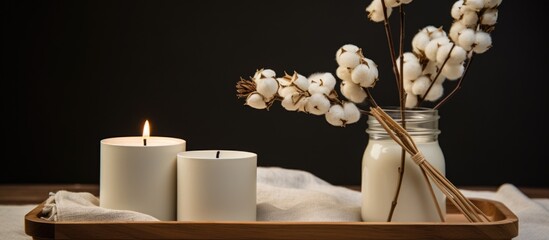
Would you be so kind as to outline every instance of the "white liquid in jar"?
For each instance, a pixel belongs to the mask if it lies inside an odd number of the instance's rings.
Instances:
[[[363,221],[378,221],[383,222],[387,221],[393,199],[395,195],[398,182],[398,178],[399,174],[398,169],[401,164],[401,154],[402,148],[392,140],[378,140],[370,139],[363,156],[362,175],[362,215]],[[399,197],[392,219],[393,222],[440,222],[440,218],[424,176],[419,166],[413,162],[409,154],[406,154],[405,166],[403,179]],[[443,153],[437,141],[423,142],[415,141],[418,147],[428,161],[439,171],[444,175],[445,173],[445,165]],[[431,180],[430,181],[434,192],[444,217],[445,214],[445,197]]]

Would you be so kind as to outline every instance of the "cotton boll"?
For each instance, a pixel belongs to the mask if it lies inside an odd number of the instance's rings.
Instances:
[[[427,33],[429,35],[433,32],[437,31],[438,29],[437,27],[431,25],[427,26],[420,30],[423,32]]]
[[[370,67],[364,64],[359,64],[352,72],[352,79],[354,83],[358,84],[362,87],[372,87],[374,84],[377,78],[377,67],[373,72]]]
[[[404,80],[413,80],[420,76],[422,71],[422,67],[416,55],[410,52],[407,52],[403,54],[404,63],[403,61],[403,66],[404,70],[403,74]],[[397,70],[400,74],[400,67],[401,63],[400,61],[400,57],[398,57],[396,61]]]
[[[281,78],[277,78],[276,80],[278,81],[279,85],[285,87],[289,86],[293,86],[305,91],[308,89],[309,81],[307,78],[302,75],[295,73],[293,74],[295,75],[287,75]]]
[[[297,74],[294,81],[293,80],[293,85],[294,85],[300,89],[304,91],[307,91],[309,86],[309,81],[305,76],[298,74]]]
[[[466,52],[462,47],[458,46],[454,46],[451,42],[440,47],[437,52],[437,56],[436,60],[438,64],[443,64],[446,60],[448,57],[447,64],[458,64],[463,62],[466,58]]]
[[[342,80],[345,81],[351,81],[351,70],[345,67],[340,66],[340,67],[337,68],[336,73],[337,77]]]
[[[403,79],[412,80],[416,79],[417,78],[421,75],[422,71],[422,67],[419,62],[411,61],[407,61],[409,62],[405,62],[403,66]],[[400,70],[399,73],[400,75]]]
[[[417,33],[412,40],[412,44],[413,50],[415,53],[422,54],[422,52],[425,50],[425,46],[429,43],[430,39],[429,34],[423,31],[421,31]]]
[[[375,85],[377,81],[377,78],[371,78],[374,80],[363,81],[365,82],[360,83],[360,86],[364,88],[373,88]]]
[[[358,53],[360,49],[360,48],[355,45],[351,44],[346,44],[341,47],[340,47],[336,53],[336,59],[339,58],[339,55],[344,52],[349,52]]]
[[[422,74],[425,75],[429,75],[437,72],[439,67],[441,65],[434,61],[429,61],[423,70]]]
[[[500,5],[502,1],[500,0],[484,0],[484,7],[487,8],[494,8]]]
[[[414,53],[410,52],[407,52],[403,53],[403,56],[404,62],[419,62],[419,59]]]
[[[410,52],[405,52],[407,53],[403,53],[403,64],[404,64],[411,62],[420,64],[419,63],[419,58],[414,54]],[[395,63],[396,61],[397,70],[401,71],[400,70],[400,57],[401,59],[400,55],[396,60]]]
[[[458,64],[464,62],[467,57],[467,52],[461,47],[456,45],[452,51],[449,58],[448,63],[453,64]]]
[[[275,78],[276,74],[275,71],[274,71],[271,69],[264,69],[261,74],[262,74],[264,78]]]
[[[291,85],[291,79],[284,77],[280,78],[276,78],[276,79],[278,82],[280,86],[285,87]]]
[[[367,58],[363,58],[362,60],[364,64],[365,64],[370,68],[370,72],[371,76],[374,80],[377,80],[379,75],[378,68],[377,69],[377,64],[372,60]]]
[[[441,28],[436,28],[433,30],[429,30],[429,35],[431,39],[435,39],[443,37],[445,37],[447,36],[445,31]]]
[[[310,84],[308,91],[309,93],[314,94],[319,93],[329,95],[333,88],[330,88],[316,84]]]
[[[487,33],[482,31],[478,31],[475,35],[475,40],[474,44],[473,51],[478,54],[486,52],[492,45],[492,41],[491,36]]]
[[[276,74],[273,70],[269,69],[261,69],[257,71],[256,72],[254,75],[253,80],[256,81],[260,79],[267,78],[275,78]]]
[[[306,106],[308,102],[309,98],[310,97],[304,97],[304,96],[300,98],[299,99],[296,104],[298,108],[298,111],[303,112],[307,112],[306,110]]]
[[[370,5],[366,8],[366,10],[369,14],[368,15],[369,19],[375,22],[381,22],[385,20],[383,9],[383,6],[381,0],[373,0]],[[392,8],[387,6],[386,11],[387,17],[388,19],[392,12]]]
[[[369,74],[369,68],[364,64],[358,64],[351,72],[351,81],[356,84],[361,84],[361,82],[365,81]]]
[[[288,111],[296,111],[298,108],[296,104],[292,101],[292,97],[290,96],[286,96],[281,102],[281,106]]]
[[[360,103],[364,101],[367,95],[363,88],[358,85],[351,82],[341,82],[340,90],[344,97],[345,97],[349,100],[356,103]]]
[[[366,88],[370,88],[374,87],[377,80],[377,78],[370,78],[366,81],[364,81],[360,84],[360,87]]]
[[[436,69],[430,72],[424,71],[423,74],[420,78],[422,77],[426,77],[430,82],[434,81],[437,83],[442,84],[445,80],[446,78],[442,73],[438,74],[438,69],[440,69],[440,65],[438,65]],[[438,76],[436,80],[434,80],[435,76],[437,76],[437,74],[439,75]]]
[[[288,86],[286,87],[280,87],[278,91],[278,95],[284,98],[290,95],[293,95],[294,93],[298,93],[298,89],[294,86]]]
[[[437,74],[437,73],[441,66],[442,65],[435,62],[431,61],[426,65],[426,66],[422,74],[428,77],[429,77],[429,79],[433,80]],[[436,82],[441,84],[444,82],[445,78],[445,77],[443,74],[439,74],[436,80],[435,79]]]
[[[331,73],[315,73],[311,75],[310,75],[308,81],[309,79],[309,86],[308,90],[311,94],[320,93],[324,94],[329,95],[332,90],[334,89],[336,80],[335,79]]]
[[[443,82],[447,79],[446,78],[443,74],[440,74],[436,80],[435,82],[438,84],[440,84],[445,83]],[[432,75],[431,79],[432,78],[433,78],[437,75]]]
[[[448,38],[446,37],[440,37],[430,41],[426,46],[425,49],[425,55],[428,59],[432,61],[436,61],[436,58],[439,47],[450,42]]]
[[[360,118],[361,114],[360,111],[355,104],[350,102],[347,102],[343,104],[344,118],[346,120],[346,124],[351,124],[357,122]]]
[[[456,64],[454,65],[450,64],[446,64],[442,69],[442,70],[441,74],[443,75],[450,80],[455,80],[461,77],[464,71],[464,67],[463,64]]]
[[[312,73],[308,78],[309,82],[309,85],[314,85],[312,84],[320,85],[322,77],[325,74],[322,72]]]
[[[359,64],[352,70],[351,75],[351,81],[356,84],[360,84],[363,82],[368,81],[371,79],[370,75],[370,71],[368,66],[364,64]],[[373,78],[372,81],[373,83]]]
[[[484,6],[484,0],[465,0],[463,4],[464,5],[471,9],[475,11],[480,11]]]
[[[322,94],[316,93],[318,94],[313,94],[309,99],[307,103],[305,108],[307,112],[308,112],[315,115],[320,115],[324,114],[329,110],[330,106],[330,102],[324,94]]]
[[[414,83],[413,81],[404,79],[403,82],[404,91],[407,93],[412,93],[412,87]]]
[[[453,23],[450,29],[449,35],[450,39],[452,39],[453,42],[458,43],[459,36],[462,30],[468,28],[459,21],[457,21]]]
[[[273,97],[278,91],[278,81],[273,78],[265,78],[257,81],[257,92],[264,96],[265,98],[269,99]]]
[[[331,106],[329,110],[325,115],[325,117],[328,123],[334,126],[342,126],[345,124],[344,119],[345,119],[345,115],[344,110],[342,106],[338,104],[336,104]]]
[[[446,33],[442,29],[441,27],[437,27],[430,25],[425,27],[420,31],[427,33],[429,36],[431,40],[437,38],[441,37],[446,36]]]
[[[336,80],[332,73],[328,72],[325,72],[321,79],[323,86],[333,90],[336,84]]]
[[[462,47],[464,50],[469,51],[471,50],[476,39],[475,35],[475,31],[471,29],[463,29],[459,35],[458,41],[458,45]]]
[[[345,52],[341,53],[337,59],[336,59],[339,66],[348,67],[346,68],[351,68],[351,69],[355,67],[359,64],[360,64],[360,59],[361,59],[360,55],[354,52]]]
[[[491,26],[496,24],[497,22],[498,14],[498,10],[496,9],[489,9],[485,11],[481,17],[481,24]]]
[[[435,83],[431,88],[425,97],[425,100],[430,101],[435,101],[440,98],[443,94],[444,90],[443,89],[442,84],[437,84]]]
[[[278,80],[279,85],[284,87],[288,86],[293,85],[293,83],[295,75],[293,76],[291,76],[287,74],[285,76],[280,78],[276,78],[277,82]]]
[[[281,106],[287,110],[290,111],[295,111],[299,109],[299,107],[298,103],[301,97],[302,97],[299,93],[295,92],[294,93],[286,95],[281,102]]]
[[[462,9],[463,4],[463,0],[459,0],[454,3],[451,9],[451,17],[452,15],[453,19],[458,20],[461,18],[462,14],[461,7]]]
[[[407,94],[406,96],[405,103],[405,107],[407,108],[411,108],[416,107],[416,106],[418,102],[417,96],[412,94]]]
[[[468,10],[467,10],[463,12],[463,16],[462,17],[459,21],[464,25],[468,27],[468,28],[472,28],[476,26],[479,20],[478,15],[476,11]]]
[[[264,100],[263,96],[258,93],[253,93],[249,95],[248,96],[246,100],[246,104],[253,108],[258,109],[265,109],[267,106],[265,101]]]
[[[429,78],[425,76],[421,76],[423,77],[420,77],[413,82],[412,91],[413,94],[423,96],[426,92],[431,84],[431,82]]]
[[[341,47],[341,49],[346,51],[353,52],[357,52],[361,49],[359,47],[353,44],[345,44],[345,45]]]

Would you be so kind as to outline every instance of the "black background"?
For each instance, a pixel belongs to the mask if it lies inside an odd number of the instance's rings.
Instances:
[[[360,185],[361,158],[368,139],[365,119],[344,128],[331,127],[323,117],[285,111],[277,102],[269,111],[251,109],[235,96],[235,84],[241,76],[248,77],[259,68],[271,68],[279,74],[296,71],[306,76],[317,71],[336,73],[335,51],[344,44],[351,43],[361,46],[366,56],[379,64],[380,80],[373,93],[380,105],[397,105],[397,95],[383,25],[369,21],[364,10],[370,1],[305,0],[301,1],[3,1],[2,14],[2,150],[0,183],[99,183],[99,141],[106,137],[140,135],[145,118],[151,122],[152,135],[177,137],[187,140],[187,149],[233,149],[257,152],[259,165],[306,170],[334,184]],[[547,85],[547,39],[543,37],[547,25],[543,8],[521,1],[504,0],[500,8],[498,24],[493,35],[493,48],[484,54],[476,56],[461,92],[440,110],[440,143],[446,157],[447,177],[457,185],[496,185],[512,183],[518,186],[549,186],[547,156],[548,112]],[[409,52],[411,39],[418,30],[427,25],[443,26],[447,31],[451,23],[450,9],[454,1],[418,0],[407,6],[405,49]],[[392,15],[393,30],[398,30],[397,15]],[[446,82],[445,92],[455,86],[455,82]]]

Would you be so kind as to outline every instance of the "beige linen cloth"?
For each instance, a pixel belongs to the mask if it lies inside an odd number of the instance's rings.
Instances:
[[[258,167],[257,176],[257,221],[360,221],[360,214],[361,196],[360,192],[341,187],[335,186],[305,171],[286,169],[274,167]],[[549,239],[549,198],[539,199],[530,199],[512,184],[502,184],[496,192],[461,190],[468,197],[474,197],[497,200],[503,203],[519,217],[519,236],[514,239],[528,240]],[[46,214],[45,218],[54,221],[115,221],[119,220],[132,221],[157,221],[153,217],[136,212],[105,209],[98,206],[99,201],[96,197],[88,193],[79,193],[64,191],[57,191],[48,198],[46,206],[43,210]],[[23,221],[24,215],[37,205],[27,205],[23,206],[0,206],[0,239],[31,239],[24,232]]]
[[[57,221],[140,221],[158,221],[157,219],[149,215],[137,212],[124,210],[113,210],[99,207],[99,199],[90,193],[84,192],[71,192],[62,190],[55,193],[50,193],[50,197],[46,201],[42,210],[42,214],[46,215],[42,219]]]
[[[360,193],[343,187],[334,186],[307,172],[303,171],[278,168],[268,168],[258,167],[257,172],[257,221],[360,221]],[[55,193],[51,193],[42,211],[45,216],[44,219],[56,221],[157,221],[157,219],[152,216],[132,211],[113,210],[99,207],[99,199],[91,194],[84,192],[70,192],[61,190]]]

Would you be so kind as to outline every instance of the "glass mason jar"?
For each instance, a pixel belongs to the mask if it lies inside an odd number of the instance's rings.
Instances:
[[[368,121],[368,129],[369,141],[363,155],[361,188],[362,194],[362,207],[361,212],[363,221],[387,221],[398,183],[402,149],[387,133],[377,120],[370,115]],[[391,222],[441,222],[440,218],[430,190],[420,167],[411,159],[410,155],[406,153],[404,173],[397,204]],[[437,139],[440,132],[438,128],[439,111],[427,108],[405,109],[406,129],[415,142],[418,148],[429,162],[441,173],[445,175],[445,163],[444,156]],[[445,195],[431,182],[432,188],[444,217],[446,211],[445,204]],[[399,123],[403,122],[398,108],[384,108],[383,110]]]

